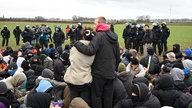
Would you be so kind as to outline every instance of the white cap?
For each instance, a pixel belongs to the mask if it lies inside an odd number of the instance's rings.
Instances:
[[[80,23],[78,23],[78,25],[83,25]]]
[[[166,22],[163,22],[161,23],[166,25]]]
[[[139,28],[140,26],[140,24],[137,24],[136,27]]]
[[[158,24],[154,22],[155,23],[152,23],[153,26],[157,26]]]

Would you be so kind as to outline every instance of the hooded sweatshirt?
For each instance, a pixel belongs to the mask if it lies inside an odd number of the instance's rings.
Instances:
[[[160,103],[156,96],[152,95],[148,88],[146,84],[142,83],[137,83],[133,85],[132,88],[132,92],[136,94],[138,96],[132,96],[132,99],[134,108],[138,107],[142,107],[141,106],[145,108],[160,108]]]
[[[7,78],[3,80],[0,80],[4,82],[5,82],[8,89],[10,89],[14,94],[14,90],[16,87],[20,87],[26,80],[26,78],[25,74],[21,72],[16,72],[14,75]],[[16,70],[18,71],[20,69]]]

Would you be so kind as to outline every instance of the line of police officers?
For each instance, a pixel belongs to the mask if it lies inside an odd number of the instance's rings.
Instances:
[[[81,23],[79,23],[78,22],[77,27],[73,24],[71,28],[68,26],[67,25],[66,32],[66,36],[65,38],[65,34],[62,30],[62,27],[60,26],[55,26],[55,31],[52,37],[51,35],[52,31],[50,27],[45,25],[46,24],[41,24],[40,28],[38,25],[34,26],[33,25],[31,29],[29,25],[27,25],[25,26],[23,32],[20,28],[18,24],[15,29],[14,28],[13,33],[15,37],[16,41],[16,45],[19,45],[20,41],[20,36],[22,36],[22,40],[24,43],[28,41],[29,42],[33,45],[36,45],[34,44],[39,43],[43,49],[43,47],[47,48],[49,40],[55,44],[55,48],[62,45],[67,38],[70,37],[70,44],[74,44],[74,42],[80,40],[82,36],[81,35],[81,31],[83,28]],[[10,32],[6,25],[5,25],[3,29],[1,30],[1,34],[3,39],[2,41],[2,45],[4,48],[5,42],[7,47],[8,45],[10,36]],[[52,38],[53,36],[53,40]]]
[[[160,27],[158,23],[152,23],[153,27],[152,29],[146,24],[138,24],[134,23],[130,24],[131,23],[125,23],[126,26],[123,31],[123,35],[122,35],[124,39],[125,48],[129,50],[130,49],[135,49],[142,54],[144,53],[144,57],[146,54],[146,48],[152,45],[154,48],[156,54],[156,46],[158,49],[158,54],[161,55],[164,50],[165,53],[168,49],[167,48],[167,40],[170,34],[170,31],[168,27],[167,26],[166,22],[162,22],[161,27]],[[144,28],[145,26],[145,30]],[[144,49],[143,47],[144,45]]]

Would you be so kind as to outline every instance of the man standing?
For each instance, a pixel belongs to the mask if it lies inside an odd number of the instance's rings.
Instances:
[[[75,41],[78,41],[82,39],[82,37],[81,32],[83,28],[81,23],[78,23],[78,25],[76,29],[75,30]]]
[[[45,24],[41,24],[41,27],[40,27],[38,32],[39,36],[39,42],[42,48],[45,48],[43,47],[47,48],[48,46],[48,41],[49,37],[46,26]]]
[[[131,32],[131,24],[129,23],[125,23],[125,27],[126,26],[123,31],[123,36],[124,40],[125,48],[129,50],[131,47],[131,39],[132,41]]]
[[[64,44],[65,39],[65,35],[61,28],[61,26],[57,26],[56,29],[56,30],[53,36],[53,39],[55,46],[56,49],[58,46],[62,46],[63,42]]]
[[[164,52],[167,52],[167,40],[170,34],[170,31],[168,27],[167,26],[166,22],[162,22],[161,26],[162,24],[162,41],[161,39],[162,50],[162,52],[164,48]]]
[[[24,43],[28,41],[31,45],[32,37],[33,39],[33,34],[32,30],[31,30],[29,25],[26,25],[24,30],[21,35],[23,37],[23,41]]]
[[[145,27],[145,33],[143,38],[144,52],[144,57],[147,56],[147,47],[148,49],[151,45],[152,39],[152,30],[149,26],[149,25],[146,24]]]
[[[91,92],[92,98],[92,108],[112,108],[113,90],[113,81],[115,77],[115,72],[118,66],[120,59],[120,53],[119,49],[118,36],[110,30],[109,26],[106,24],[106,20],[105,17],[97,17],[94,22],[97,34],[96,32],[96,34],[93,38],[88,46],[87,46],[80,42],[76,42],[74,45],[77,49],[79,51],[82,53],[90,56],[96,54],[94,61],[92,65],[92,74],[93,78],[92,85],[92,94]]]
[[[6,46],[8,46],[8,44],[10,36],[10,32],[5,24],[3,31],[2,29],[1,34],[3,38],[2,43],[3,48],[5,43],[6,41]]]
[[[162,31],[159,25],[157,24],[159,23],[154,23],[152,24],[153,26],[152,32],[153,34],[153,47],[156,54],[157,54],[156,50],[156,46],[158,46],[158,54],[161,55],[162,51],[161,43],[162,35]]]
[[[13,33],[16,39],[16,45],[19,45],[20,40],[20,36],[22,32],[20,28],[19,29],[19,25],[17,25],[15,29],[14,28]]]

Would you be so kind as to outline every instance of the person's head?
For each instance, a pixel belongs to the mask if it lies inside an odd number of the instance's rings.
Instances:
[[[96,27],[99,23],[106,23],[106,21],[105,17],[101,16],[99,17],[97,17],[94,22],[94,26]]]
[[[24,73],[16,72],[15,73],[12,78],[14,79],[12,81],[14,82],[12,82],[14,87],[20,87],[25,81],[26,79],[27,81],[25,74]]]
[[[4,26],[4,30],[7,30],[7,26],[5,24]]]
[[[184,71],[178,68],[173,68],[170,72],[171,76],[172,76],[174,81],[183,81],[185,77],[184,72]]]
[[[139,65],[139,60],[137,58],[133,58],[131,61],[131,65],[132,69],[136,69]]]
[[[89,40],[90,41],[93,37],[93,35],[94,37],[96,33],[92,28],[88,27],[88,28],[83,29],[81,33],[83,37],[85,40]]]
[[[33,95],[33,93],[29,93],[27,96],[27,100],[26,98],[27,102],[27,106],[31,107],[32,108],[50,108],[51,99],[52,99],[51,95],[49,93],[39,92],[38,93],[34,93]]]
[[[146,101],[147,97],[151,96],[150,95],[150,93],[148,92],[150,92],[146,84],[142,83],[135,83],[134,85],[133,83],[131,95],[131,100],[132,98],[133,103]]]
[[[174,87],[174,81],[170,74],[162,74],[162,75],[159,79],[158,85],[159,89],[165,90],[168,89],[173,89]]]
[[[41,80],[35,89],[36,92],[39,92],[50,93],[53,88],[52,84],[48,81],[46,80]]]
[[[5,82],[0,82],[0,96],[4,96],[4,94],[6,94],[8,90],[7,86],[6,86]]]
[[[145,27],[144,25],[145,29],[149,29],[150,28],[148,24],[145,24]]]
[[[44,28],[47,26],[45,24],[41,24],[41,27]]]
[[[86,102],[80,97],[75,97],[77,98],[74,98],[71,102],[69,106],[69,108],[90,108]]]
[[[171,52],[167,53],[166,55],[169,61],[171,61],[171,62],[176,60],[176,58],[175,53]]]
[[[192,49],[188,48],[184,50],[183,53],[184,58],[185,56],[192,57]]]
[[[127,52],[126,51],[125,56],[129,61],[130,62],[132,60],[133,56],[131,53]]]
[[[126,67],[124,63],[119,63],[118,67],[118,71],[119,73],[122,72],[126,71]]]
[[[68,61],[69,59],[69,53],[67,52],[65,52],[60,55],[60,59],[63,61]]]
[[[166,22],[162,22],[161,26],[162,24],[162,28],[164,28],[168,25],[167,24]]]
[[[11,103],[9,99],[3,96],[0,96],[0,108],[10,108]]]
[[[147,51],[149,55],[153,55],[154,53],[154,48],[153,47],[149,47],[148,46]]]
[[[176,53],[180,52],[180,44],[173,44],[173,52]]]
[[[30,25],[26,25],[25,28],[25,30],[30,30]]]
[[[19,25],[16,25],[16,29],[19,29]]]
[[[49,48],[54,48],[54,44],[49,44]]]
[[[153,23],[152,24],[153,27],[158,26],[158,23],[155,22]]]

